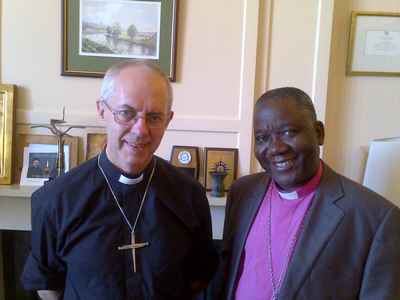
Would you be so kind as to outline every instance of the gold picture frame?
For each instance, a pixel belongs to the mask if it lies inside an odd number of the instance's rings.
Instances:
[[[18,134],[18,138],[16,140],[16,155],[15,159],[16,163],[14,170],[13,183],[20,183],[21,174],[23,167],[24,159],[24,148],[31,144],[50,144],[57,145],[57,137],[53,135],[24,134]],[[70,169],[77,166],[79,162],[78,157],[78,151],[79,137],[65,136],[64,139],[64,145],[69,145],[69,165]]]
[[[94,131],[90,131],[90,130],[86,132],[84,144],[85,149],[84,150],[84,156],[85,160],[88,160],[94,157],[100,153],[104,148],[106,144],[107,137],[106,133],[104,128],[104,130]]]
[[[14,115],[14,102],[15,86],[7,84],[0,84],[0,152],[0,184],[11,184],[12,180],[12,171],[13,139]]]
[[[351,15],[351,26],[346,67],[346,74],[352,76],[400,76],[400,13],[386,12],[353,11]]]
[[[224,180],[224,188],[225,192],[229,191],[230,187],[233,182],[237,177],[238,159],[238,149],[234,148],[220,148],[206,147],[205,150],[205,170],[204,174],[205,180],[204,179],[206,191],[210,191],[212,185],[210,171],[218,171],[219,167],[224,169],[222,170],[228,174]]]

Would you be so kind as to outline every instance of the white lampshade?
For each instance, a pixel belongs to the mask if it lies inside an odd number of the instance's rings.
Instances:
[[[400,137],[395,138],[391,138],[375,140],[371,142],[365,171],[363,184],[400,207]]]

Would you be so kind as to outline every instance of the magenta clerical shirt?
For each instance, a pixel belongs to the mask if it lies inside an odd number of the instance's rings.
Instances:
[[[316,175],[307,183],[302,187],[291,193],[284,193],[279,191],[275,183],[271,182],[251,227],[246,242],[241,258],[241,266],[237,277],[236,300],[263,300],[272,299],[273,293],[272,279],[271,272],[273,276],[276,294],[281,285],[300,231],[303,219],[310,205],[321,178],[322,174],[322,162]],[[272,231],[269,237],[269,227]],[[272,254],[272,269],[270,262]],[[272,216],[270,224],[269,215]],[[273,243],[268,243],[270,239]]]

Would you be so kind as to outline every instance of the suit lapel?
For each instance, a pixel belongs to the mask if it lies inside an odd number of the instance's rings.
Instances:
[[[336,174],[326,165],[324,165],[324,173],[321,182],[309,211],[304,221],[303,231],[300,236],[285,276],[285,278],[278,296],[279,299],[294,299],[297,292],[306,278],[309,274],[317,257],[327,244],[344,216],[343,211],[335,205],[335,201],[343,196],[343,190],[340,182]]]
[[[232,268],[230,274],[229,283],[228,299],[233,298],[233,292],[239,269],[241,257],[246,241],[250,229],[254,219],[263,200],[269,183],[269,179],[265,174],[258,178],[254,186],[249,187],[249,186],[243,187],[248,190],[240,199],[235,199],[235,201],[240,201],[241,204],[239,208],[240,212],[239,222],[237,228],[238,232],[237,234],[238,238],[233,241],[232,252]]]

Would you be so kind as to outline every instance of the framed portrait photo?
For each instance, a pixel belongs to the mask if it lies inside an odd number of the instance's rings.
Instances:
[[[14,93],[15,87],[12,85],[0,84],[0,184],[11,184],[12,180],[12,171],[13,139],[14,113]]]
[[[148,60],[158,64],[165,74],[173,81],[175,77],[176,24],[178,0],[66,0],[62,0],[63,4],[62,75],[69,76],[103,77],[106,70],[113,64],[126,60]]]
[[[348,75],[355,76],[400,76],[400,13],[380,12],[371,12],[353,11],[351,19],[351,28],[349,42],[349,48],[347,60],[347,66],[346,71]]]
[[[56,171],[57,166],[58,146],[54,144],[30,144],[24,148],[23,159],[23,166],[22,170],[21,175],[20,185],[43,185],[45,181],[49,179],[50,176],[55,177],[57,170]],[[70,153],[68,144],[64,146],[64,159],[65,173],[70,169],[69,162],[69,153]]]
[[[212,176],[209,174],[212,172],[217,172],[226,173],[224,180],[224,188],[225,192],[229,191],[230,186],[237,176],[238,160],[238,149],[234,148],[209,148],[205,148],[205,186],[207,191],[211,191],[212,181]]]
[[[43,155],[48,157],[48,162],[43,160],[46,158],[41,159],[41,167],[44,163],[50,170],[53,160],[49,158],[57,155],[57,137],[53,135],[20,134],[17,134],[16,138],[15,165],[14,169],[13,182],[28,185],[41,185],[47,178],[44,180],[33,180],[23,181],[22,177],[29,178],[28,173],[28,169],[30,165],[34,165],[33,159],[36,157],[36,153],[44,153]],[[78,165],[78,137],[66,136],[64,139],[64,148],[65,160],[64,165],[66,171]],[[68,157],[66,152],[68,148]]]

